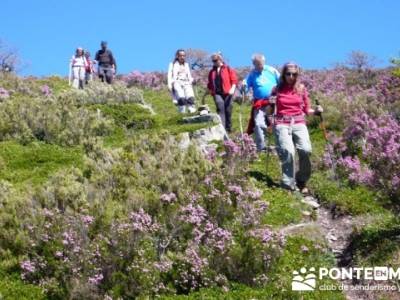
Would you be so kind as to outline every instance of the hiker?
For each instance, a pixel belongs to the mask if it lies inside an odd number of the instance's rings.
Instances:
[[[190,71],[189,64],[185,61],[186,55],[185,51],[182,49],[176,50],[174,61],[169,64],[168,73],[168,88],[172,95],[174,103],[178,105],[179,112],[184,113],[187,107],[189,113],[192,113],[196,111],[194,104],[195,100],[194,93],[192,85],[194,81]]]
[[[264,134],[266,134],[267,126],[267,115],[272,113],[268,100],[271,94],[272,89],[278,84],[280,74],[276,69],[271,66],[265,64],[265,57],[261,54],[254,54],[252,57],[252,61],[254,68],[249,74],[243,82],[242,91],[245,93],[252,89],[253,95],[252,108],[247,132],[250,136],[254,131],[255,135],[255,140],[258,152],[263,151],[267,151]]]
[[[95,65],[96,61],[92,60],[90,56],[90,52],[86,50],[84,54],[86,59],[87,64],[85,70],[85,83],[87,84],[91,81],[93,80],[94,67],[94,63]]]
[[[291,190],[295,190],[296,186],[303,194],[307,194],[308,190],[306,184],[311,174],[311,169],[310,156],[312,149],[305,117],[306,115],[315,114],[317,115],[323,112],[323,108],[318,104],[314,110],[310,106],[310,102],[307,91],[304,85],[299,82],[299,67],[294,62],[284,64],[278,85],[274,88],[273,92],[275,104],[274,133],[279,157],[281,161],[282,173],[282,187]],[[297,150],[299,158],[299,168],[296,173],[295,166],[295,149]]]
[[[82,47],[78,47],[76,50],[75,55],[72,56],[70,63],[70,76],[72,76],[72,87],[79,89],[83,89],[84,85],[85,75],[85,70],[87,63],[86,59],[84,55],[84,52]]]
[[[95,56],[95,61],[98,62],[98,75],[102,82],[106,81],[109,84],[111,84],[113,80],[113,77],[116,73],[116,62],[112,53],[107,47],[107,42],[103,41],[101,43],[101,49],[97,51],[96,55]]]
[[[224,63],[221,53],[215,53],[211,55],[213,66],[209,73],[208,77],[207,94],[211,94],[213,96],[217,111],[220,117],[222,124],[228,133],[230,133],[232,129],[232,124],[231,119],[233,104],[233,97],[237,84],[237,76],[235,70],[230,67]]]

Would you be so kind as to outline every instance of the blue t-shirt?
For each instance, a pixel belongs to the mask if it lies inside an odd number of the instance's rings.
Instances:
[[[264,71],[260,72],[254,69],[252,70],[245,80],[246,80],[248,90],[249,88],[253,88],[253,94],[255,99],[261,99],[269,97],[274,86],[278,85],[280,73],[276,69],[271,66],[265,65],[263,70]]]

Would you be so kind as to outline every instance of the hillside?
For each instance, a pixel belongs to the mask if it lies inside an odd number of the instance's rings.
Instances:
[[[129,74],[110,86],[94,82],[84,90],[72,90],[64,78],[22,78],[9,74],[0,74],[0,299],[151,299],[157,297],[161,299],[347,299],[398,299],[398,292],[384,291],[351,292],[317,289],[312,292],[292,292],[293,271],[312,267],[387,266],[400,268],[400,221],[399,217],[400,181],[400,79],[389,70],[355,70],[340,68],[331,70],[305,72],[302,78],[314,103],[318,99],[324,109],[324,121],[330,136],[325,141],[318,116],[308,118],[313,150],[313,174],[310,182],[311,198],[281,189],[279,159],[274,152],[257,154],[252,138],[240,136],[239,113],[245,121],[250,113],[250,103],[234,103],[233,132],[229,141],[215,141],[216,149],[204,154],[193,144],[186,148],[181,147],[182,134],[216,125],[211,123],[185,124],[172,103],[164,84],[164,74]],[[319,281],[317,286],[339,286],[342,282],[327,278]],[[204,75],[198,74],[198,99],[203,93]],[[209,95],[206,100],[211,109],[216,109]],[[270,133],[270,145],[275,143]]]

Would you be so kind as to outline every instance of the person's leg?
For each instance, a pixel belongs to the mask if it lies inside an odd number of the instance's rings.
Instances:
[[[186,103],[185,92],[182,83],[178,82],[174,82],[173,84],[173,88],[177,99],[178,108],[179,112],[183,113],[184,112],[186,111]]]
[[[295,151],[292,136],[289,131],[289,125],[281,124],[275,126],[274,130],[277,148],[278,154],[281,162],[282,174],[282,184],[284,188],[294,189],[295,185],[294,172],[294,166],[293,166]]]
[[[77,89],[79,88],[79,68],[76,67],[72,67],[72,72],[73,76],[72,87],[73,87]]]
[[[187,107],[189,112],[192,113],[193,113],[196,111],[195,106],[195,100],[193,88],[191,84],[189,83],[187,83],[183,85],[183,86],[186,102]]]
[[[215,95],[214,98],[214,100],[216,107],[218,115],[220,116],[221,122],[225,129],[226,129],[225,112],[225,105],[224,100],[221,95]]]
[[[99,66],[98,69],[98,76],[102,83],[103,82],[105,81],[105,71],[103,67]]]
[[[233,107],[233,103],[232,98],[234,98],[230,95],[229,95],[225,97],[224,102],[225,115],[226,121],[225,119],[226,125],[226,130],[229,134],[231,132],[232,128],[232,123],[231,119]]]
[[[255,125],[254,126],[255,140],[258,152],[266,148],[265,141],[265,137],[264,137],[266,130],[267,126],[265,122],[265,108],[260,108],[262,109],[258,109],[254,110],[253,116]]]
[[[79,72],[79,88],[82,89],[84,88],[85,78],[85,69],[84,67],[80,67],[78,68]]]
[[[113,72],[112,68],[107,68],[106,71],[105,75],[107,83],[110,84],[112,84],[113,78]]]
[[[296,174],[296,180],[298,185],[300,189],[304,188],[311,175],[311,166],[310,157],[312,150],[312,148],[308,130],[305,124],[297,124],[293,126],[293,140],[299,156],[299,169]]]

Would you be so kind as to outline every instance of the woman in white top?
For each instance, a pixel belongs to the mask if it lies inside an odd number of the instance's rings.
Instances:
[[[174,103],[178,105],[179,112],[185,112],[187,107],[189,112],[191,113],[195,112],[194,102],[195,100],[192,84],[193,84],[193,79],[191,75],[189,64],[185,61],[186,55],[185,51],[182,49],[176,50],[176,52],[174,61],[169,64],[168,73],[168,89],[172,94]]]
[[[70,64],[72,79],[72,85],[74,88],[78,88],[83,89],[84,82],[85,78],[85,74],[87,63],[87,61],[84,55],[84,53],[83,48],[79,47],[76,50],[75,56],[74,54],[71,59]]]

